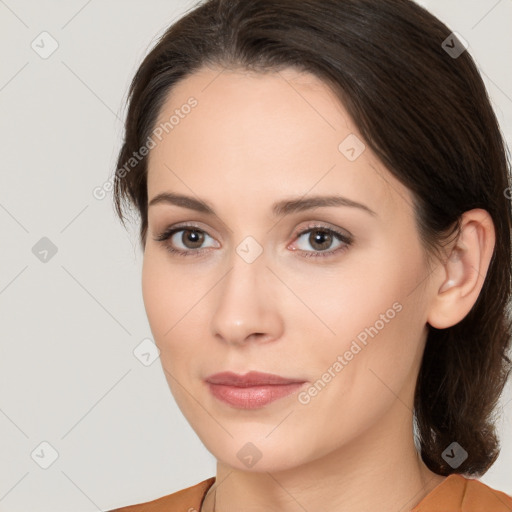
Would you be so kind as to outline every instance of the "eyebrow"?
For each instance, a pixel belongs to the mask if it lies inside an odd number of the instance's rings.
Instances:
[[[293,213],[300,212],[319,207],[326,207],[341,206],[357,208],[377,217],[377,213],[365,205],[342,196],[335,195],[322,196],[318,195],[305,198],[297,198],[282,200],[277,202],[272,205],[272,212],[275,217],[282,217]],[[155,196],[149,203],[148,207],[158,204],[169,204],[193,210],[209,215],[216,215],[213,206],[206,201],[180,194],[167,192],[163,192]]]

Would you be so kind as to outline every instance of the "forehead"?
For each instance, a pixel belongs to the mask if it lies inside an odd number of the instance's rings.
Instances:
[[[204,68],[180,82],[174,87],[163,105],[155,126],[163,126],[174,115],[174,124],[150,152],[148,170],[148,198],[166,190],[194,193],[202,197],[221,192],[227,198],[234,195],[246,205],[261,203],[261,197],[269,197],[269,203],[284,196],[336,192],[372,203],[374,210],[391,207],[398,197],[408,197],[408,192],[384,167],[371,151],[343,106],[328,86],[314,75],[289,69],[271,73],[260,73]],[[183,108],[190,103],[190,97],[198,103],[192,108]]]

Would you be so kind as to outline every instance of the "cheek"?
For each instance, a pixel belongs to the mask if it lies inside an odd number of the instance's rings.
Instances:
[[[165,351],[167,347],[174,337],[181,324],[186,321],[186,313],[193,303],[193,287],[185,286],[182,275],[171,267],[162,255],[149,249],[145,252],[142,269],[142,292],[144,304],[149,323],[156,343],[161,351]]]
[[[340,349],[350,345],[351,340],[357,336],[364,342],[365,330],[378,322],[377,329],[382,330],[381,315],[385,315],[385,320],[394,318],[400,306],[394,303],[402,301],[406,286],[403,280],[403,274],[394,269],[385,266],[382,262],[382,254],[374,258],[363,256],[354,259],[353,264],[347,261],[343,262],[338,268],[331,268],[328,273],[323,269],[315,269],[302,275],[288,276],[286,281],[295,294],[304,304],[297,300],[289,307],[296,310],[294,314],[300,313],[302,327],[317,334],[310,340],[322,338],[331,346],[335,345]]]
[[[169,264],[160,254],[146,250],[144,257],[142,271],[142,293],[146,313],[155,342],[160,351],[160,363],[170,390],[181,411],[192,425],[208,424],[201,407],[198,408],[196,400],[191,400],[190,396],[200,396],[199,381],[196,374],[197,367],[194,363],[200,361],[205,349],[199,345],[204,338],[195,331],[198,322],[194,320],[200,306],[199,300],[204,293],[199,285],[190,286],[190,278]]]
[[[205,337],[199,333],[200,326],[204,326],[204,309],[208,301],[201,302],[205,294],[206,284],[202,285],[177,267],[170,265],[165,256],[155,251],[148,250],[145,254],[142,269],[142,292],[145,309],[154,340],[160,351],[160,356],[165,369],[173,372],[178,371],[182,372],[190,366],[182,364],[184,360],[191,360],[201,349],[198,345]],[[198,321],[200,314],[202,320]]]
[[[297,296],[304,297],[313,314],[304,315],[301,323],[302,331],[314,333],[305,337],[316,360],[315,369],[317,373],[327,371],[341,355],[343,366],[361,366],[369,379],[368,368],[373,368],[390,377],[393,368],[407,374],[421,349],[421,340],[424,305],[421,298],[421,284],[425,271],[420,251],[414,254],[404,252],[399,245],[389,247],[396,249],[370,251],[353,259],[353,265],[348,262],[328,275],[308,275],[307,281],[295,282]],[[317,341],[319,337],[325,341],[319,346]]]
[[[168,281],[161,273],[165,270],[152,253],[150,249],[146,249],[143,261],[142,272],[142,292],[144,304],[149,323],[157,344],[165,332],[169,327],[168,322],[171,322],[170,314],[173,310],[172,304],[174,296],[173,289]]]

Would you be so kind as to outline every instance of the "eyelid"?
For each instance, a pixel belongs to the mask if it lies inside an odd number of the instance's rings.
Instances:
[[[170,233],[175,231],[184,230],[188,228],[195,228],[199,231],[206,234],[214,239],[214,237],[208,233],[208,230],[203,227],[198,223],[194,221],[185,221],[180,223],[170,225],[166,227],[157,235],[154,238],[155,241],[163,241],[167,239],[169,234]]]
[[[306,232],[315,228],[319,229],[324,229],[335,233],[346,239],[353,240],[353,235],[347,230],[333,225],[327,222],[321,221],[310,221],[306,227],[297,228],[294,232],[293,236],[296,237],[305,233]]]

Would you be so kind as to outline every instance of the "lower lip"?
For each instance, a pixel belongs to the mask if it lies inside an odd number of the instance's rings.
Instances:
[[[236,387],[236,386],[207,383],[212,394],[218,399],[234,407],[244,409],[254,409],[262,407],[268,404],[293,393],[305,384],[303,383],[292,383],[284,385],[265,385],[246,387]]]

